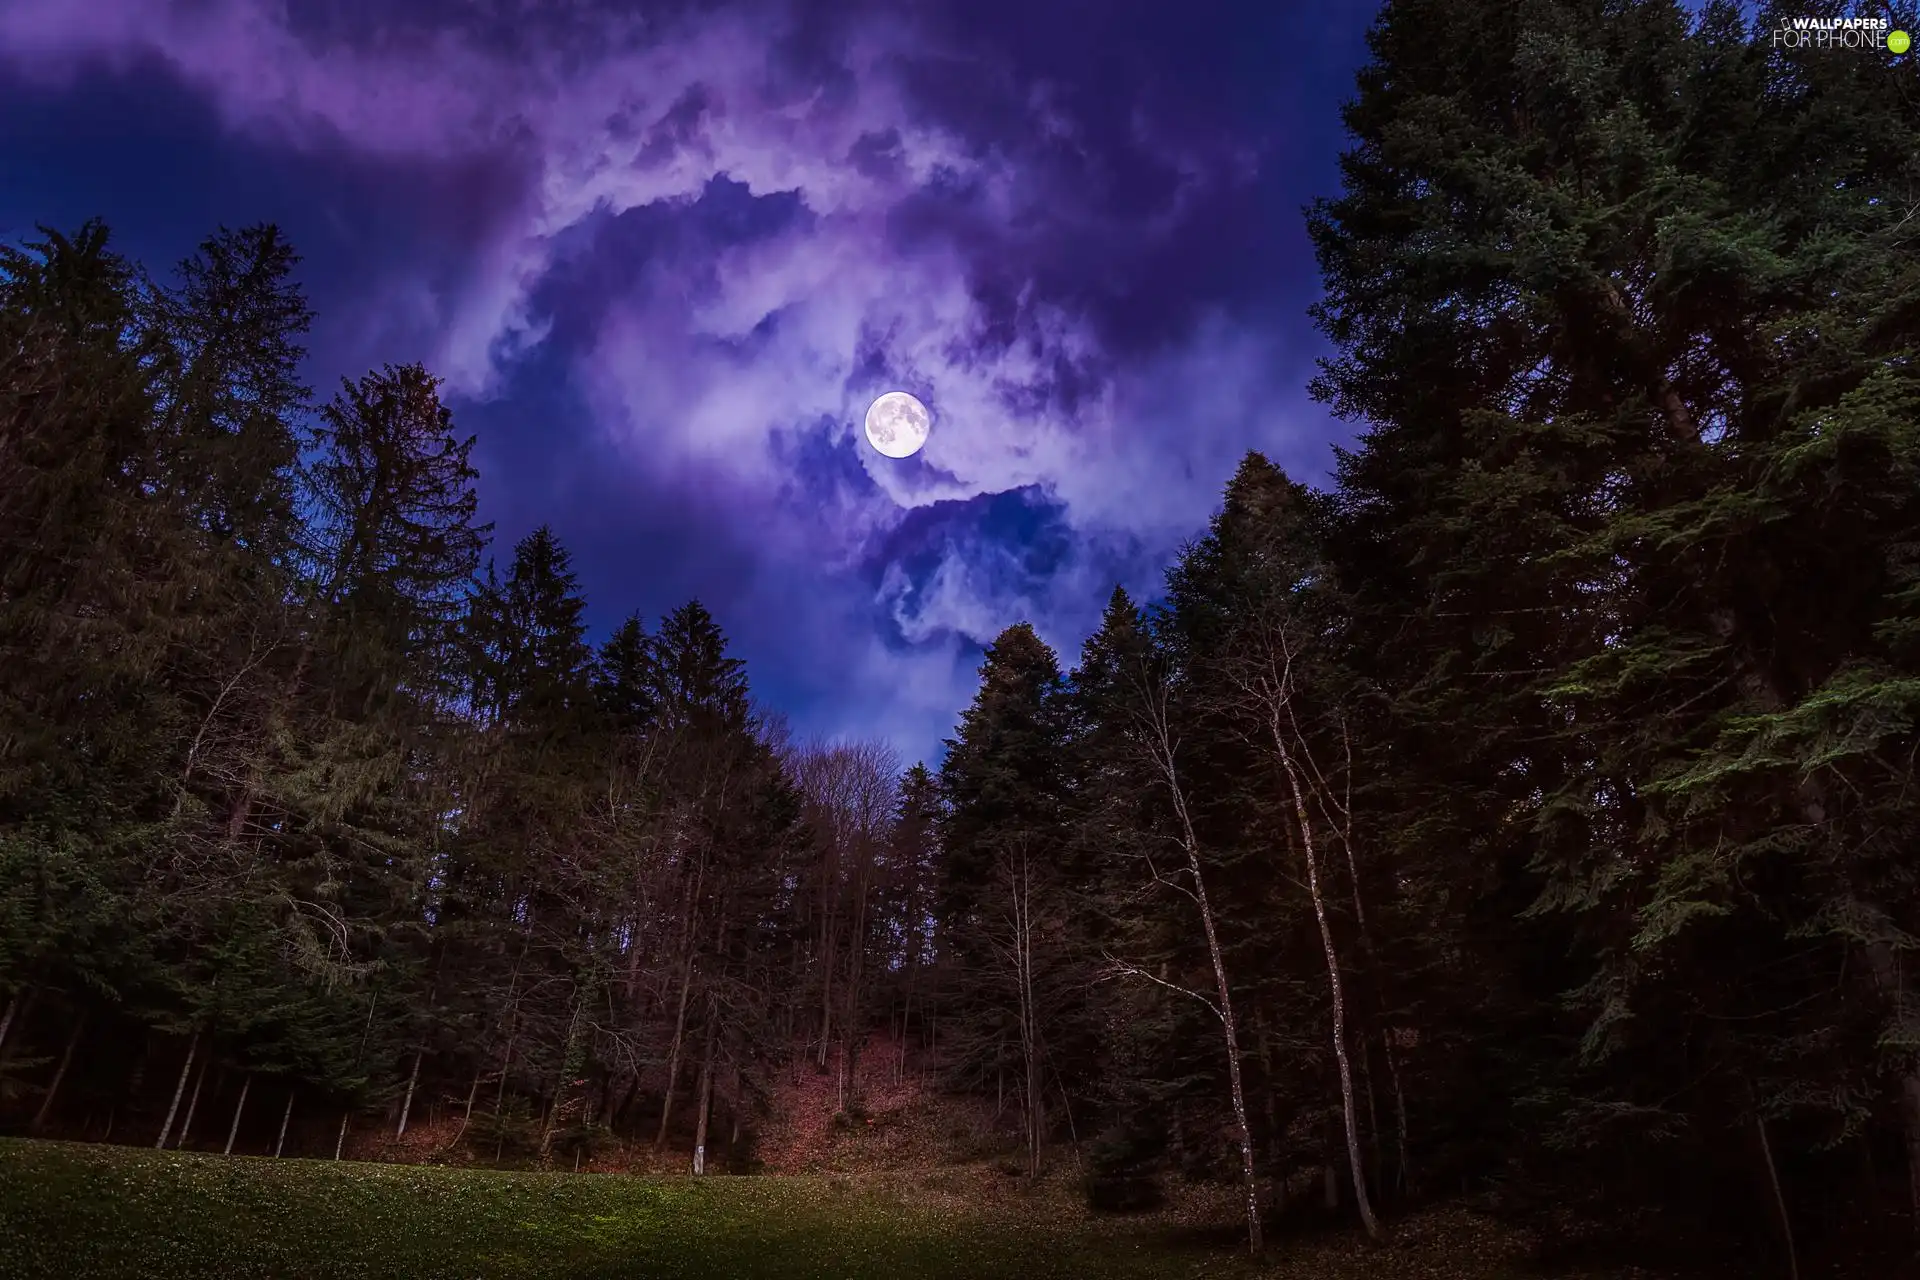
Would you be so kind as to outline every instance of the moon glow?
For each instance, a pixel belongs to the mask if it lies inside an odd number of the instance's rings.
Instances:
[[[921,401],[905,391],[890,391],[875,399],[865,415],[864,430],[867,439],[876,451],[889,458],[902,459],[912,456],[922,448],[928,439],[931,421],[929,412]]]

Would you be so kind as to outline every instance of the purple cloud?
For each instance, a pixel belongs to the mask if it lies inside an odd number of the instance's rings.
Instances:
[[[464,247],[455,271],[397,268],[376,300],[381,328],[408,330],[459,399],[512,399],[518,375],[537,355],[558,360],[590,417],[599,456],[634,475],[643,491],[697,495],[713,535],[753,553],[752,615],[806,617],[781,635],[797,687],[836,685],[845,696],[808,727],[889,734],[916,751],[949,725],[972,680],[965,655],[1006,624],[1028,617],[1069,657],[1116,579],[1150,590],[1170,553],[1199,527],[1239,453],[1262,446],[1285,460],[1328,430],[1298,392],[1312,353],[1288,347],[1283,327],[1178,285],[1182,275],[1231,278],[1230,244],[1193,245],[1195,228],[1250,227],[1272,139],[1220,107],[1143,82],[1130,101],[1089,97],[1088,83],[985,50],[949,11],[881,6],[829,20],[803,4],[688,8],[655,22],[574,6],[502,33],[465,10],[398,21],[242,0],[105,0],[86,7],[0,0],[0,67],[40,81],[158,61],[214,104],[228,129],[292,149],[363,158],[396,172],[483,161],[510,175],[481,209],[447,210]],[[1020,490],[1042,494],[1072,548],[1035,575],[990,538],[939,536],[917,547],[901,540],[910,513]],[[866,401],[895,385],[913,390],[932,407],[936,427],[922,455],[902,465],[877,456],[857,440]],[[657,230],[639,261],[619,256],[638,218]],[[751,649],[756,622],[727,620]]]

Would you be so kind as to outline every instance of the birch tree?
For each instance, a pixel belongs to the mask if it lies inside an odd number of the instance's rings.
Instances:
[[[1149,858],[1148,869],[1154,883],[1190,898],[1203,934],[1213,982],[1210,997],[1181,988],[1136,966],[1123,965],[1124,971],[1199,998],[1218,1020],[1227,1062],[1229,1096],[1239,1150],[1249,1249],[1256,1257],[1264,1251],[1258,1178],[1241,1063],[1240,1029],[1213,905],[1208,893],[1203,852],[1189,806],[1188,783],[1183,777],[1168,685],[1150,672],[1142,660],[1129,673],[1136,690],[1136,739],[1159,785],[1163,787],[1175,821],[1175,840],[1181,862],[1169,873],[1163,873],[1157,859]]]

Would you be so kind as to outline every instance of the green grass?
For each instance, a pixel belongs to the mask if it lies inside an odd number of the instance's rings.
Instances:
[[[0,1276],[10,1280],[139,1277],[283,1277],[311,1280],[352,1277],[529,1277],[760,1280],[807,1277],[902,1280],[1082,1277],[1107,1279],[1262,1276],[1295,1280],[1395,1280],[1399,1277],[1493,1278],[1516,1274],[1472,1225],[1432,1218],[1387,1247],[1369,1248],[1346,1236],[1280,1246],[1261,1270],[1230,1248],[1231,1230],[1207,1244],[1178,1244],[1164,1224],[1084,1219],[1060,1199],[968,1208],[933,1179],[761,1178],[660,1178],[477,1171],[417,1166],[208,1156],[105,1146],[0,1140]]]
[[[413,1166],[217,1157],[112,1147],[0,1140],[0,1275],[12,1280],[52,1277],[499,1277],[798,1278],[1061,1276],[1143,1277],[1213,1274],[1231,1255],[1191,1251],[1177,1263],[1130,1234],[938,1211],[899,1192],[824,1178],[653,1179],[471,1171]]]

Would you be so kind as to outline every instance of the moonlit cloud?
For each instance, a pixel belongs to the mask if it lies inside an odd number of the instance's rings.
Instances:
[[[1145,82],[1122,104],[968,42],[965,26],[932,5],[873,6],[830,23],[801,3],[679,7],[658,22],[576,5],[502,34],[477,8],[383,23],[378,10],[234,0],[105,0],[86,6],[0,0],[0,73],[50,88],[156,64],[206,98],[230,132],[291,151],[407,171],[483,162],[507,175],[480,205],[459,210],[456,266],[393,262],[377,301],[380,326],[410,330],[459,399],[512,405],[532,362],[560,369],[588,418],[564,428],[646,492],[697,495],[714,536],[753,550],[758,610],[798,604],[819,615],[785,650],[796,689],[829,666],[850,689],[831,729],[887,729],[920,750],[968,696],[970,647],[1022,617],[1035,621],[1067,661],[1115,579],[1149,589],[1170,553],[1199,527],[1239,453],[1262,446],[1290,465],[1328,430],[1298,393],[1312,355],[1275,325],[1166,283],[1188,245],[1256,196],[1272,139],[1210,98],[1195,106]],[[1038,565],[982,528],[943,532],[934,516],[1013,491],[1031,492],[1071,549]],[[876,392],[898,386],[919,394],[936,416],[928,446],[906,464],[881,458],[858,440],[858,415]]]

